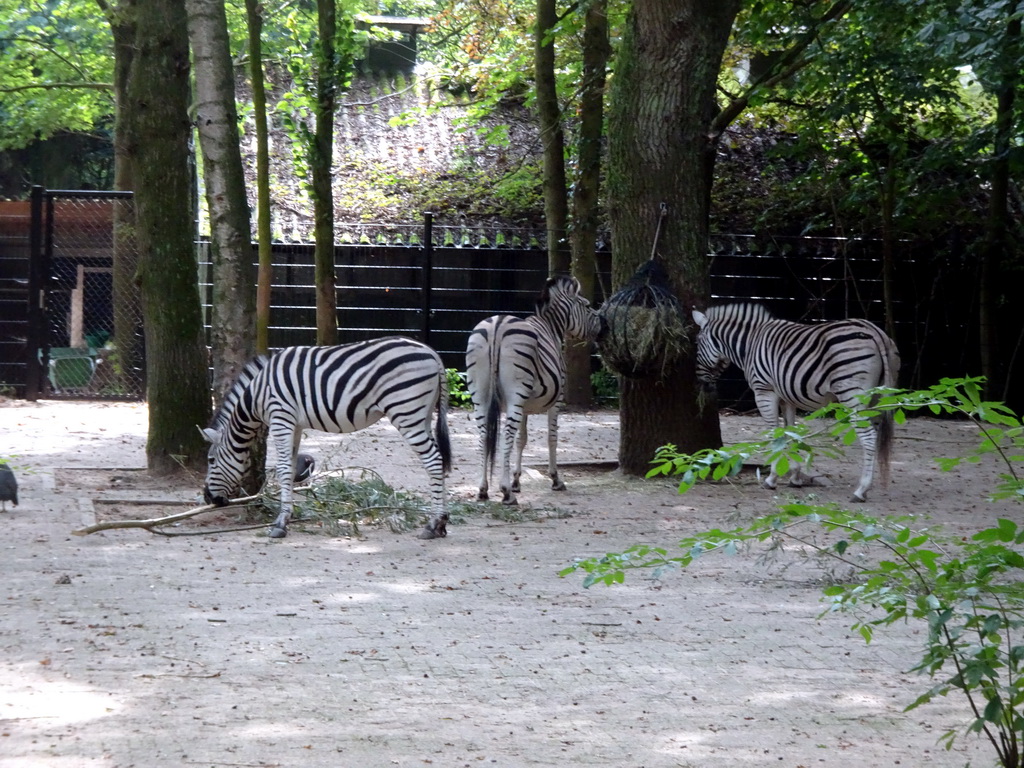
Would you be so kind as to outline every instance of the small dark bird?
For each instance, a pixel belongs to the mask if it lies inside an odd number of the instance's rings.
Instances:
[[[304,453],[299,453],[296,457],[294,478],[293,479],[295,483],[303,482],[309,479],[315,468],[315,461],[311,455]]]
[[[0,461],[0,510],[6,511],[6,502],[11,501],[15,507],[18,505],[17,487],[17,482],[13,472],[6,463]]]

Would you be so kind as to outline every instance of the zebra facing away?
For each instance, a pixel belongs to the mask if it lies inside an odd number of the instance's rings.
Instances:
[[[606,323],[580,293],[580,283],[572,277],[558,276],[548,279],[536,302],[535,314],[523,318],[507,315],[495,315],[480,322],[472,331],[467,344],[467,384],[481,436],[483,467],[478,499],[487,500],[491,469],[497,452],[501,413],[505,415],[504,430],[501,434],[501,479],[502,503],[512,505],[518,503],[513,493],[520,490],[523,451],[527,438],[527,416],[547,412],[548,428],[549,472],[554,490],[565,490],[564,483],[559,479],[556,460],[557,418],[565,382],[566,366],[562,346],[567,335],[585,341],[595,341],[606,328]],[[511,454],[514,441],[516,445],[515,472],[511,472]]]
[[[699,328],[696,361],[698,379],[712,385],[731,362],[741,368],[752,391],[761,416],[775,426],[781,414],[787,427],[795,423],[796,409],[813,411],[835,400],[851,408],[861,406],[857,396],[876,386],[894,387],[900,363],[896,344],[876,326],[859,318],[809,325],[774,318],[765,307],[755,304],[742,303],[710,307],[705,314],[694,309],[693,317]],[[863,502],[877,466],[883,482],[887,481],[893,427],[892,414],[886,414],[871,425],[855,428],[863,450],[862,473],[852,501]],[[802,486],[812,481],[798,466],[789,483]],[[774,464],[764,485],[775,489],[778,477]]]
[[[252,444],[260,425],[266,425],[277,454],[276,473],[281,490],[280,512],[270,530],[271,538],[285,537],[293,506],[293,487],[299,443],[305,427],[338,434],[362,430],[386,416],[420,458],[430,478],[433,517],[419,536],[426,539],[446,536],[447,515],[445,477],[452,464],[447,420],[448,388],[446,373],[437,352],[419,342],[395,336],[341,346],[289,347],[269,357],[259,356],[248,363],[228,392],[210,428],[201,431],[210,444],[204,496],[207,502],[223,507],[237,490],[248,463]],[[430,432],[431,413],[437,409],[436,437]]]

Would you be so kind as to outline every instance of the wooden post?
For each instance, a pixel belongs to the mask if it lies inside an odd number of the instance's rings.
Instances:
[[[74,348],[84,348],[86,344],[84,336],[84,280],[85,266],[80,263],[77,267],[77,277],[76,286],[71,292],[71,301],[69,329],[70,346]]]

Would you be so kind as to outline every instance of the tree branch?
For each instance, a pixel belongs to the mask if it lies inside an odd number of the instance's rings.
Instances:
[[[37,89],[47,90],[70,89],[82,89],[108,91],[113,91],[113,83],[106,83],[88,82],[85,81],[81,82],[71,82],[39,83],[10,87],[0,87],[0,93],[11,93]]]
[[[736,97],[721,110],[712,121],[709,132],[710,138],[715,142],[730,124],[745,110],[754,94],[760,91],[774,87],[810,63],[813,57],[803,57],[804,53],[817,37],[821,28],[826,24],[845,15],[852,6],[852,0],[838,0],[823,15],[786,50],[780,58],[777,66],[760,78],[752,82],[744,94]]]
[[[98,523],[84,528],[72,531],[72,535],[82,536],[106,530],[126,528],[143,528],[151,531],[155,527],[168,524],[192,517],[207,511],[217,508],[214,504],[207,504],[187,511],[163,517],[140,520],[107,521]],[[261,498],[259,494],[232,500],[231,506],[237,506]]]

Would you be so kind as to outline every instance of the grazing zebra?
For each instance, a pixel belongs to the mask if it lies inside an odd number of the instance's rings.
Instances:
[[[588,300],[581,295],[579,282],[572,277],[560,276],[548,279],[536,302],[535,314],[522,318],[506,315],[496,315],[483,320],[472,330],[467,347],[467,385],[474,407],[474,415],[481,432],[483,470],[477,498],[487,500],[490,472],[496,455],[500,416],[504,411],[505,419],[501,456],[502,463],[501,486],[503,504],[517,504],[513,492],[519,492],[523,452],[527,437],[527,414],[547,412],[548,424],[549,471],[554,490],[564,490],[565,486],[558,476],[556,458],[558,411],[564,388],[566,368],[562,347],[564,337],[569,336],[588,341],[597,339],[606,328],[605,321],[591,308]],[[515,471],[510,483],[511,450],[515,439],[517,452]]]
[[[731,362],[742,370],[753,392],[760,415],[777,426],[781,408],[786,426],[794,424],[796,409],[815,410],[834,400],[851,407],[861,406],[857,396],[876,386],[895,387],[900,358],[894,342],[876,326],[862,319],[850,319],[811,325],[776,319],[761,305],[741,303],[711,307],[705,314],[694,309],[693,317],[699,328],[696,359],[697,376],[705,383],[713,384]],[[879,471],[883,481],[887,481],[893,426],[891,414],[886,414],[873,425],[855,428],[863,449],[863,468],[853,501],[863,502],[872,481],[877,458]],[[798,466],[791,481],[793,485],[802,485],[809,480]],[[778,478],[774,464],[764,485],[774,489]]]
[[[229,391],[210,428],[202,430],[210,445],[204,496],[207,502],[223,507],[237,490],[249,459],[251,445],[261,424],[267,426],[277,454],[276,474],[281,488],[281,510],[271,529],[271,537],[284,538],[292,511],[293,485],[296,474],[296,457],[304,427],[341,434],[362,430],[386,416],[418,455],[430,477],[433,516],[419,538],[445,537],[447,520],[445,478],[452,461],[447,421],[448,391],[446,372],[437,353],[422,343],[396,336],[342,346],[288,347],[269,357],[259,356],[246,365]],[[437,408],[436,438],[431,434],[430,418]]]

